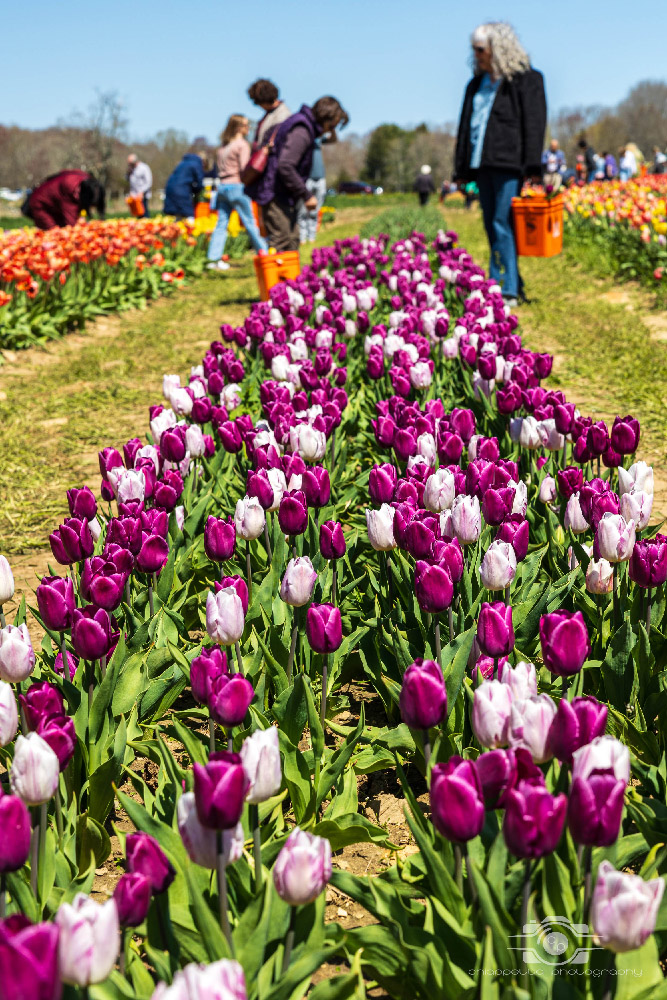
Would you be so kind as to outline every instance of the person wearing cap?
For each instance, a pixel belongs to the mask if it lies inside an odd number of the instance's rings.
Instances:
[[[144,162],[140,160],[136,154],[132,153],[127,157],[127,178],[129,185],[129,191],[130,197],[142,199],[144,212],[142,217],[148,218],[150,214],[149,209],[149,203],[152,191],[152,173],[150,167]]]
[[[425,206],[428,202],[430,195],[434,193],[435,189],[431,173],[431,166],[424,163],[421,167],[414,184],[414,189],[418,195],[420,205]]]

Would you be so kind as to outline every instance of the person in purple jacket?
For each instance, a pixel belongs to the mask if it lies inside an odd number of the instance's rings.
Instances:
[[[325,136],[324,142],[336,141],[336,128],[348,124],[348,116],[338,101],[329,95],[319,99],[312,107],[304,105],[280,125],[275,132],[266,169],[259,181],[252,186],[252,197],[262,208],[263,219],[269,245],[278,252],[299,250],[298,210],[301,203],[310,210],[316,207],[317,198],[308,191],[306,182],[310,175],[315,142],[318,137]]]

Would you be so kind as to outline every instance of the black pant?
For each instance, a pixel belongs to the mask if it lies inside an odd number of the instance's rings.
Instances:
[[[423,206],[427,204],[430,196],[430,192],[426,191],[418,191],[419,201],[420,205]]]
[[[300,241],[297,219],[297,206],[275,199],[262,207],[263,219],[269,245],[278,252],[291,251],[299,251]]]

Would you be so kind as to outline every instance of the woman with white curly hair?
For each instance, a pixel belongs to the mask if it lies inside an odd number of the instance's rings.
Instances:
[[[513,307],[523,294],[523,283],[519,274],[511,216],[511,199],[518,195],[524,178],[541,179],[541,161],[546,123],[546,100],[542,74],[531,67],[530,60],[511,26],[501,21],[478,26],[472,34],[473,77],[466,89],[459,125],[455,158],[455,180],[462,182],[476,181],[491,253],[489,276],[500,284],[507,304]]]

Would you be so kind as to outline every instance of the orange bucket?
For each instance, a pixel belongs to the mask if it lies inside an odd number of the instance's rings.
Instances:
[[[252,210],[256,225],[260,233],[264,237],[266,237],[266,231],[264,226],[263,215],[260,206],[255,201],[251,201]]]
[[[209,202],[205,201],[200,201],[195,206],[195,218],[203,218],[208,217],[211,213],[210,206]]]
[[[512,205],[516,248],[518,256],[551,257],[561,254],[563,234],[563,195],[557,195],[551,199],[538,195],[524,198],[512,198]]]
[[[132,215],[137,218],[142,218],[145,214],[145,208],[144,201],[142,196],[135,196],[129,195],[125,198]]]
[[[285,252],[268,254],[264,256],[254,256],[254,265],[258,283],[260,298],[263,302],[269,299],[269,290],[281,280],[295,279],[300,273],[300,259],[298,251],[287,251]]]

